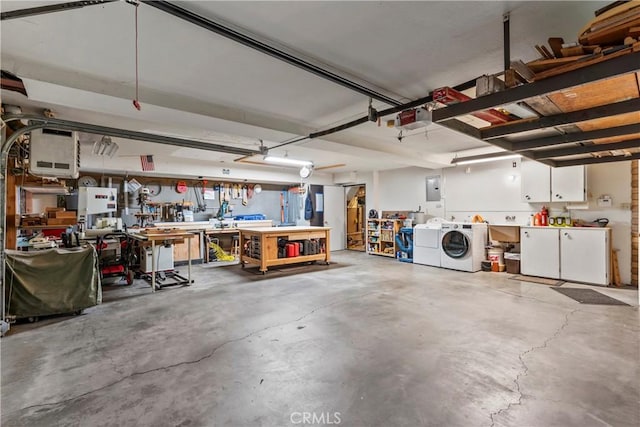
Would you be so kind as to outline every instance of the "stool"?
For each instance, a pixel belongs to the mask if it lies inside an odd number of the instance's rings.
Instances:
[[[232,238],[232,255],[237,256],[239,256],[239,236],[237,235],[233,235]]]

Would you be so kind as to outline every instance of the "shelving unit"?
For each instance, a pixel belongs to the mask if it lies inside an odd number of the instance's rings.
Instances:
[[[402,225],[403,220],[398,219],[367,219],[367,252],[370,254],[391,257],[395,258],[397,251],[395,239],[397,233]]]

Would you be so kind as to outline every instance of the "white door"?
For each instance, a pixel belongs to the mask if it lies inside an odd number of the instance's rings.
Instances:
[[[610,262],[609,229],[570,229],[560,230],[561,256],[561,276],[562,280],[592,283],[602,285],[609,285]]]
[[[536,161],[523,159],[521,163],[521,193],[522,201],[527,203],[544,202],[549,202],[550,198],[551,174],[549,165],[544,164]]]
[[[553,278],[559,278],[560,274],[560,254],[559,229],[551,227],[521,227],[521,274],[526,275]]]
[[[551,201],[568,202],[585,201],[585,165],[555,168],[551,168]]]
[[[333,251],[345,249],[346,221],[346,205],[344,189],[340,186],[324,186],[324,226],[331,227],[330,234],[330,250]]]

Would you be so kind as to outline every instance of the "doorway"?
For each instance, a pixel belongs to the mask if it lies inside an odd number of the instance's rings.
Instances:
[[[365,216],[366,210],[366,186],[362,184],[357,185],[345,186],[345,195],[347,218],[346,224],[347,246],[347,250],[365,251],[365,234],[366,220]]]

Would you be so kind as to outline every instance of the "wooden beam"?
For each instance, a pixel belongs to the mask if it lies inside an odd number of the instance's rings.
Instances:
[[[544,150],[535,150],[530,152],[528,157],[536,160],[550,158],[567,156],[592,153],[605,151],[629,149],[630,148],[640,148],[640,138],[617,143],[601,144],[579,145],[554,149]]]
[[[542,147],[575,142],[592,141],[598,139],[637,133],[640,137],[640,124],[627,125],[589,131],[581,132],[575,132],[534,139],[518,141],[511,141],[512,147],[512,151],[522,151]],[[503,138],[491,139],[491,143],[505,139]]]
[[[540,129],[586,121],[606,117],[627,113],[640,111],[640,98],[635,98],[624,101],[606,105],[550,116],[546,116],[531,120],[530,119],[513,122],[507,124],[488,127],[480,130],[481,138],[484,140],[506,135],[533,130]]]
[[[624,155],[613,156],[591,157],[581,159],[577,159],[558,161],[554,161],[554,167],[563,167],[579,165],[583,165],[605,163],[614,162],[635,160],[640,159],[640,153],[636,153],[628,156]]]

